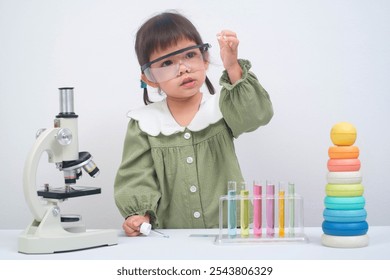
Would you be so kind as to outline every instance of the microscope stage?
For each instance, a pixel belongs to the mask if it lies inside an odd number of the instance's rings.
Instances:
[[[65,199],[75,197],[85,196],[89,195],[100,194],[101,192],[101,188],[89,187],[72,187],[70,188],[53,188],[47,191],[48,190],[41,189],[43,190],[38,190],[38,195],[44,197],[42,198],[57,199]]]

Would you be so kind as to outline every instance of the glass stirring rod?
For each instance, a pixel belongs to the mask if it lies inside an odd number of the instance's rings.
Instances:
[[[294,183],[289,182],[288,185],[288,189],[289,207],[289,234],[290,236],[294,236],[295,232],[294,233],[295,223],[295,187]]]
[[[237,189],[236,182],[234,181],[229,181],[228,184],[228,234],[229,238],[234,238],[236,237],[237,225],[237,212],[236,199]]]

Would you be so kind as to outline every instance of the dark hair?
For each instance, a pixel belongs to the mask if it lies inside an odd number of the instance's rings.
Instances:
[[[166,12],[157,15],[151,18],[140,27],[136,35],[135,50],[139,64],[142,65],[149,62],[150,57],[153,52],[166,49],[176,44],[183,39],[187,39],[193,41],[198,45],[203,44],[203,42],[200,35],[193,24],[186,18],[178,13],[170,12]],[[215,90],[207,76],[205,81],[210,94],[214,94]],[[144,89],[144,103],[147,105],[152,103],[149,99],[146,87]],[[205,58],[208,59],[207,54],[203,54]]]

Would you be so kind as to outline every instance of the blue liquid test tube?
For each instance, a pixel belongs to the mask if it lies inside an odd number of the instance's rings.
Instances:
[[[237,186],[235,181],[229,181],[228,184],[228,234],[229,238],[235,238],[237,233],[237,207],[236,198],[237,190]]]

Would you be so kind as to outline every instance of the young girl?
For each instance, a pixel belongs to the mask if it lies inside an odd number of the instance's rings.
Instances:
[[[220,80],[222,89],[220,94],[214,96],[214,89],[206,74],[209,63],[208,44],[203,42],[197,30],[189,20],[177,13],[162,13],[146,21],[137,32],[135,48],[141,70],[141,84],[144,89],[144,99],[146,106],[128,113],[130,119],[124,145],[122,161],[115,180],[115,199],[117,207],[125,219],[123,229],[128,236],[138,236],[141,223],[148,222],[157,228],[218,228],[219,206],[219,197],[226,194],[228,180],[243,181],[242,175],[235,152],[233,140],[243,133],[252,131],[269,122],[273,115],[272,105],[269,96],[259,83],[255,75],[249,71],[251,65],[249,61],[237,59],[237,49],[239,42],[234,32],[224,30],[217,35],[221,57],[225,70]],[[165,93],[166,97],[161,101],[153,103],[148,98],[146,85]],[[211,95],[204,95],[200,90],[205,82]]]

